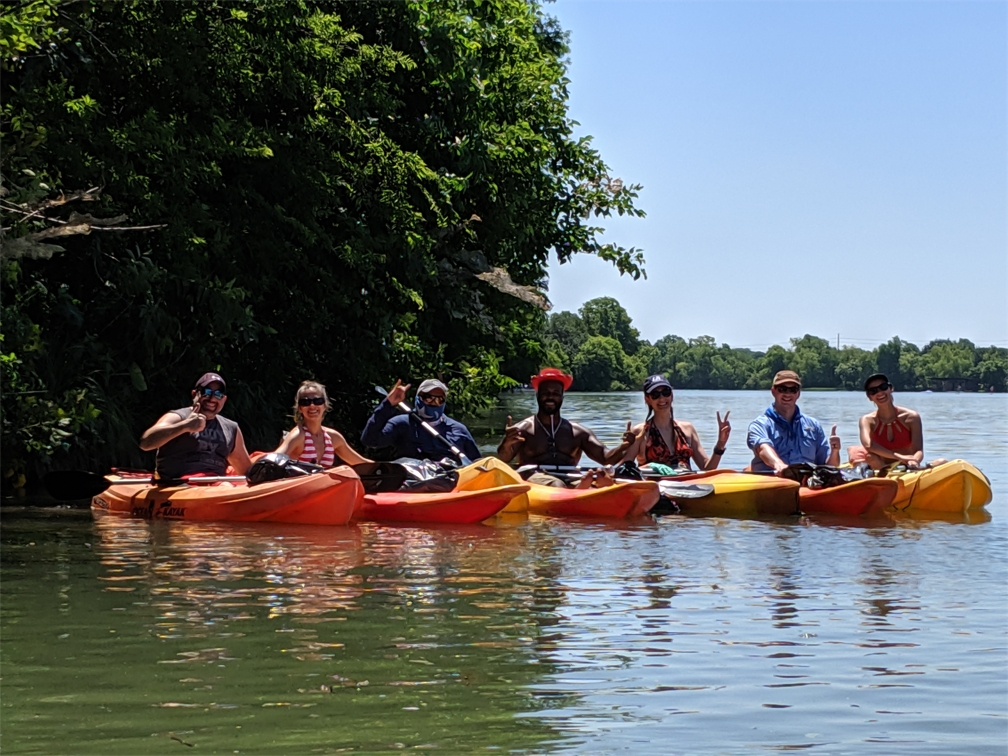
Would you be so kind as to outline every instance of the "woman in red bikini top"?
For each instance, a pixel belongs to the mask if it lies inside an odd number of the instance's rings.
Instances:
[[[884,374],[878,373],[869,377],[864,384],[866,395],[876,406],[876,410],[862,417],[859,423],[861,446],[848,449],[849,460],[854,464],[865,460],[872,468],[877,470],[895,463],[903,463],[912,468],[920,466],[923,460],[923,435],[920,415],[914,410],[898,407],[893,403],[892,394],[893,386]],[[945,460],[934,460],[931,464],[939,464]]]
[[[277,451],[299,461],[331,467],[335,464],[348,464],[352,465],[372,462],[355,451],[338,431],[322,425],[323,417],[331,406],[324,385],[314,381],[304,381],[296,392],[294,414],[297,425],[286,434]]]
[[[622,460],[636,459],[642,464],[657,463],[681,470],[690,470],[690,460],[694,460],[700,470],[716,470],[724,451],[731,429],[727,411],[723,420],[718,412],[719,436],[712,455],[708,456],[699,440],[696,430],[692,423],[675,420],[672,413],[673,394],[670,382],[663,375],[652,375],[644,383],[645,401],[650,411],[644,423],[632,428],[629,424],[623,441],[630,444]]]

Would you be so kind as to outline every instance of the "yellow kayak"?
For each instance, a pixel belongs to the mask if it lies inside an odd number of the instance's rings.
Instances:
[[[479,489],[486,489],[519,484],[526,485],[526,481],[521,478],[515,470],[505,463],[493,457],[486,457],[458,470],[459,479],[457,488],[471,491]],[[512,514],[528,512],[529,507],[529,498],[526,492],[513,497],[509,504],[498,514]]]
[[[800,486],[797,482],[770,475],[747,474],[728,470],[720,470],[690,475],[680,475],[668,480],[689,481],[711,485],[715,488],[713,494],[700,498],[675,500],[683,515],[709,517],[750,518],[773,516],[795,515],[799,513],[798,493]]]
[[[979,469],[964,460],[953,460],[938,466],[921,470],[909,470],[891,471],[887,477],[898,480],[899,488],[891,506],[896,511],[909,512],[960,513],[984,507],[992,500],[992,494],[989,481]]]

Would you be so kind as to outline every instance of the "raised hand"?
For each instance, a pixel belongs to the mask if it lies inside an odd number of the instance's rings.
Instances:
[[[520,424],[513,424],[512,417],[509,415],[506,422],[504,443],[510,446],[518,445],[526,440],[523,434]]]
[[[730,409],[725,414],[723,420],[719,412],[716,412],[718,427],[718,440],[716,446],[720,448],[724,448],[729,438],[731,431],[731,426],[729,422]]]
[[[831,451],[835,451],[839,452],[841,445],[841,441],[837,433],[837,426],[835,423],[832,427],[831,432],[829,438],[829,444]]]
[[[404,401],[406,397],[406,393],[411,385],[409,384],[403,385],[400,379],[397,379],[391,390],[388,393],[388,400],[391,405],[396,406]]]
[[[632,444],[637,440],[637,436],[632,430],[632,423],[628,420],[626,430],[623,435],[623,445],[628,446]]]
[[[198,433],[205,429],[206,425],[206,416],[201,412],[200,397],[197,395],[194,402],[191,414],[187,419],[188,429],[190,433]]]

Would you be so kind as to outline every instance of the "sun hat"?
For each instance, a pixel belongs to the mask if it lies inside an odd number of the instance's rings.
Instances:
[[[574,380],[572,376],[556,368],[548,367],[540,370],[538,374],[531,377],[530,384],[533,389],[538,389],[541,382],[548,381],[557,381],[562,384],[564,391],[568,391]]]

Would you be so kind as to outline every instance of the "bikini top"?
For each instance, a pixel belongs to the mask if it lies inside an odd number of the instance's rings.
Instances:
[[[674,450],[670,449],[659,429],[652,419],[646,422],[645,458],[647,462],[653,462],[675,467],[680,467],[689,469],[693,451],[688,439],[678,425],[673,422]]]
[[[324,452],[320,462],[318,459],[312,433],[305,428],[302,428],[302,433],[304,437],[304,448],[297,461],[321,465],[323,467],[331,467],[335,459],[334,449],[329,433],[323,430],[324,444]]]

